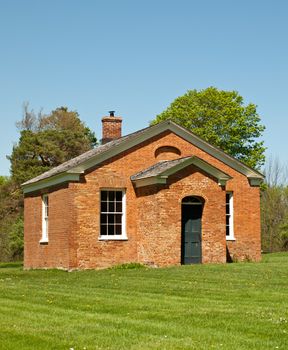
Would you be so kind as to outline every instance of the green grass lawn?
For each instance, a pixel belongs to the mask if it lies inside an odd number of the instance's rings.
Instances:
[[[21,264],[0,264],[0,349],[38,350],[53,349],[173,349],[225,349],[230,350],[253,349],[288,349],[288,253],[264,255],[262,263],[240,263],[221,265],[201,265],[174,267],[162,269],[113,269],[97,271],[68,272],[53,270],[23,271]]]

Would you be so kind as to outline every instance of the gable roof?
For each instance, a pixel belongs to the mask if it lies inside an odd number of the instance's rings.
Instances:
[[[131,176],[132,181],[156,176],[160,175],[172,169],[183,165],[184,162],[184,165],[186,161],[191,159],[192,157],[188,156],[188,157],[179,158],[172,160],[169,161],[165,160],[160,161],[157,163]]]
[[[134,186],[139,187],[156,184],[166,184],[168,177],[183,169],[192,164],[196,166],[214,177],[218,180],[218,184],[222,186],[225,185],[228,180],[232,177],[223,172],[219,169],[209,164],[196,156],[187,156],[189,157],[179,158],[174,160],[166,161],[161,161],[136,174],[131,176],[131,181],[136,185]]]
[[[166,131],[170,131],[194,145],[244,175],[249,179],[251,185],[259,185],[264,178],[261,173],[251,168],[207,142],[187,129],[169,120],[160,123],[140,130],[99,146],[80,155],[22,184],[23,192],[27,193],[58,184],[69,181],[79,181],[80,175],[84,173],[86,170],[143,142]]]

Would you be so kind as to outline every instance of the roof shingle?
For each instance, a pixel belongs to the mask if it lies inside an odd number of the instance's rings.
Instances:
[[[131,180],[133,181],[135,180],[142,179],[159,175],[163,173],[163,172],[172,168],[186,161],[187,160],[193,158],[189,156],[190,157],[186,157],[168,161],[161,161],[138,173],[131,176]]]
[[[110,150],[110,149],[118,146],[122,143],[130,139],[143,133],[148,127],[127,135],[115,140],[109,142],[103,145],[100,145],[86,152],[55,167],[38,176],[31,179],[22,184],[23,186],[37,182],[45,179],[65,172],[80,164],[89,159]]]

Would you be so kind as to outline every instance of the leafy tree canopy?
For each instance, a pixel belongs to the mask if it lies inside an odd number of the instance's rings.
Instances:
[[[10,179],[6,176],[1,176],[0,174],[0,186],[1,186],[8,182],[9,180]]]
[[[20,188],[13,182],[11,178],[0,176],[0,183],[0,261],[5,261],[13,259],[21,259],[23,247],[23,197]]]
[[[260,122],[260,117],[257,112],[256,107],[258,107],[250,102],[246,107],[243,102],[243,98],[235,91],[227,91],[219,90],[214,87],[210,87],[204,90],[188,90],[186,94],[175,99],[167,109],[157,116],[151,123],[153,125],[165,120],[170,119],[183,126],[213,145],[218,147],[227,153],[251,167],[258,168],[263,164],[265,159],[263,141],[258,140],[261,136],[265,128]]]
[[[8,158],[11,163],[11,172],[12,178],[18,185],[30,179],[92,148],[96,145],[96,139],[95,135],[80,119],[77,111],[70,111],[65,107],[61,107],[54,110],[48,115],[44,115],[40,111],[37,116],[32,109],[30,112],[27,105],[25,104],[23,118],[17,125],[20,130],[20,138],[18,143],[13,148],[12,154]]]

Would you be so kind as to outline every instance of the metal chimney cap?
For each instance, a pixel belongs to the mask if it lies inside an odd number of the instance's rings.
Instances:
[[[115,115],[114,116],[115,112],[116,111],[108,111],[108,112],[110,116],[110,117],[114,117]]]

